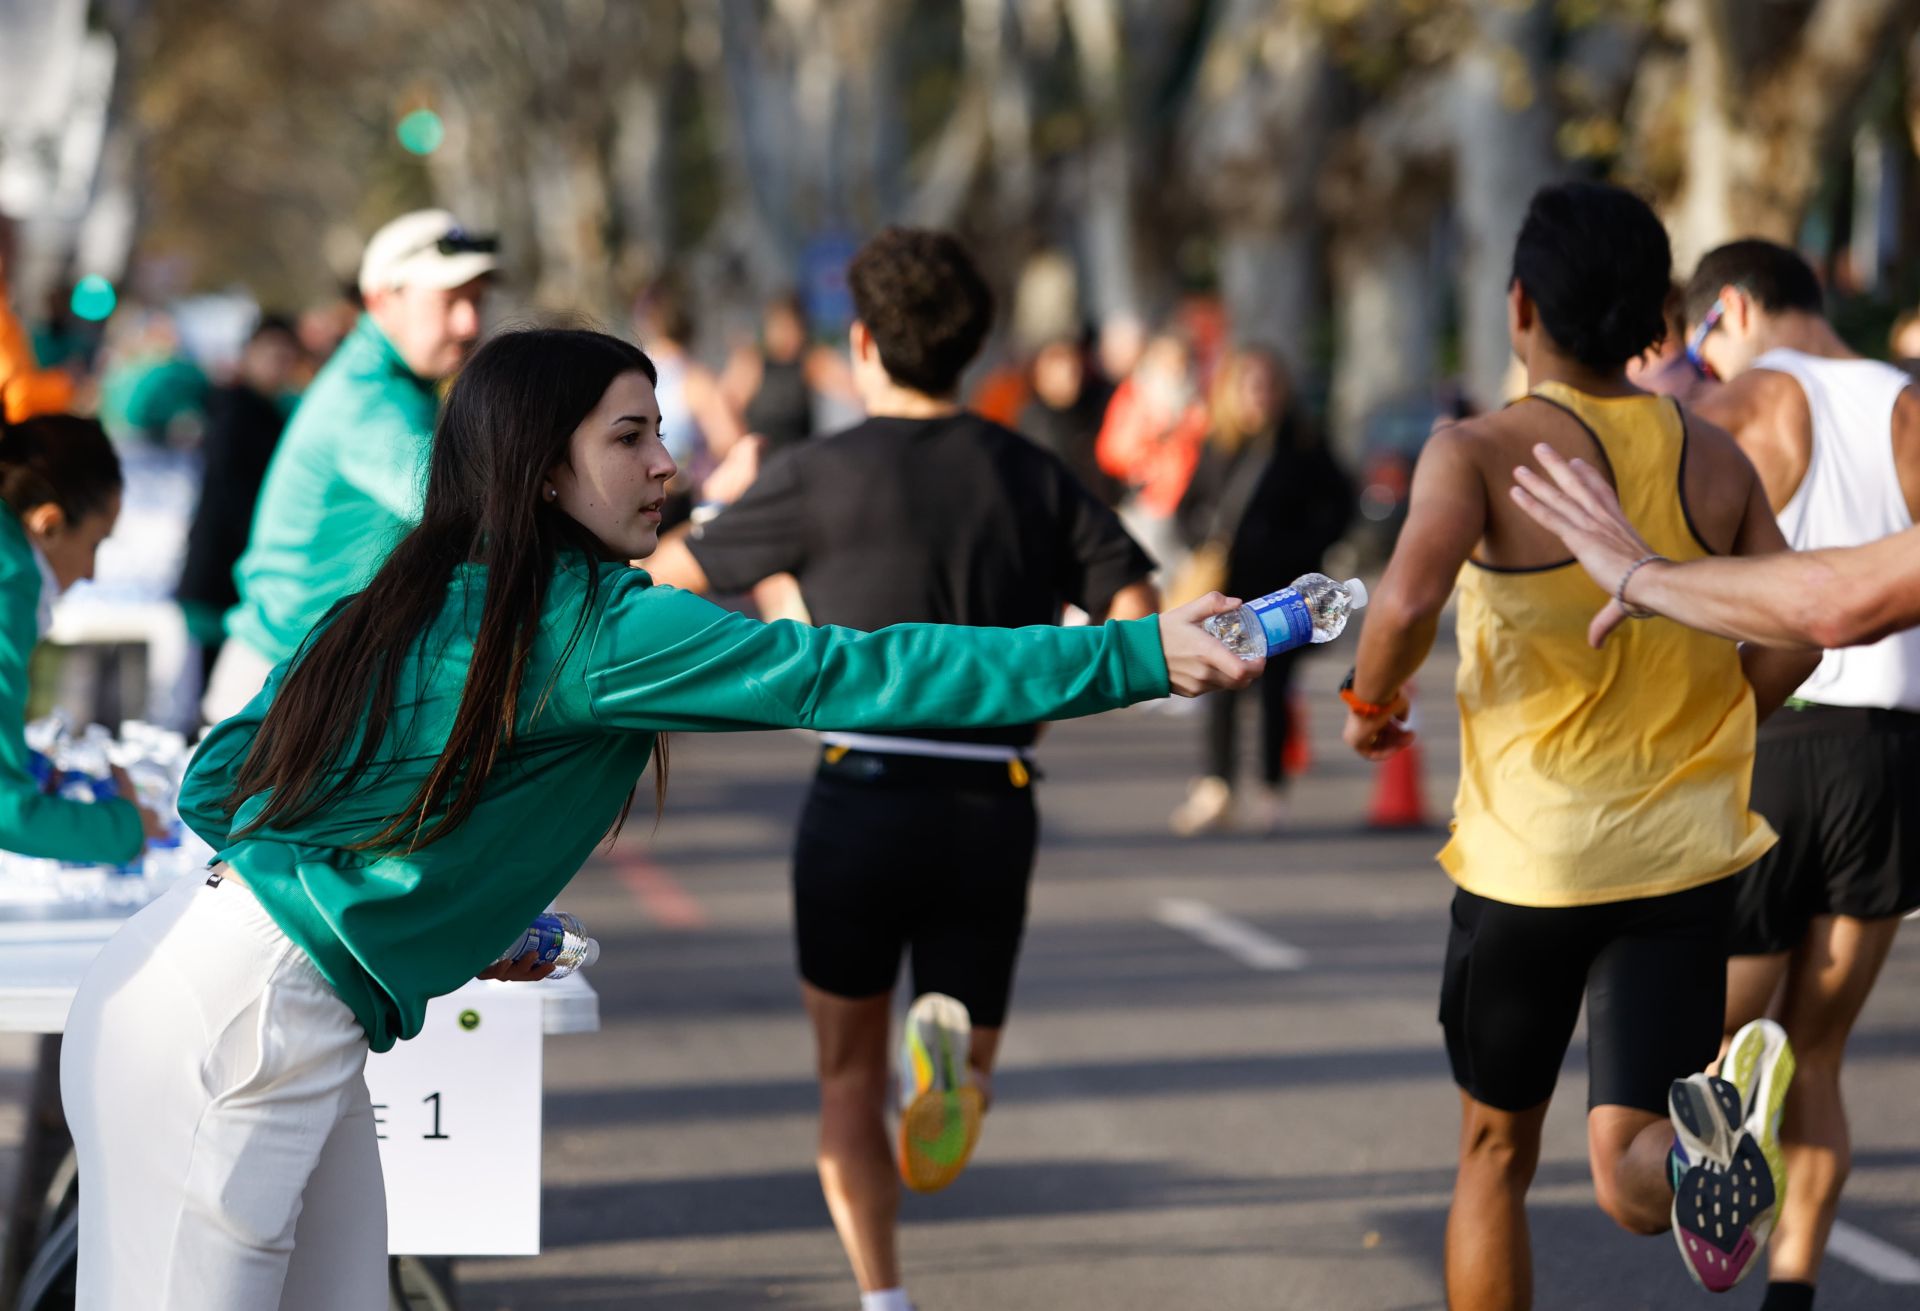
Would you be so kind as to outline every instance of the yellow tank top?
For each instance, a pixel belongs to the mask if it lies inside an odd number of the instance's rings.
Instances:
[[[1773,831],[1748,805],[1756,723],[1754,701],[1734,644],[1659,618],[1623,623],[1599,651],[1585,641],[1589,621],[1608,596],[1575,564],[1507,571],[1469,562],[1460,578],[1457,626],[1461,657],[1456,690],[1461,715],[1462,765],[1451,838],[1438,859],[1460,887],[1517,906],[1564,907],[1675,893],[1717,880],[1747,867],[1775,843]],[[1598,398],[1558,384],[1543,384],[1532,394],[1569,412],[1589,429],[1610,462],[1625,511],[1654,550],[1676,561],[1708,556],[1687,515],[1680,492],[1686,445],[1684,421],[1672,401],[1658,397]]]

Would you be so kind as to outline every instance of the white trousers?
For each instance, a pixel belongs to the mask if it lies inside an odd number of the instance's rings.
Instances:
[[[63,1101],[81,1165],[78,1311],[378,1311],[386,1306],[386,1203],[372,1107],[363,1073],[368,1051],[364,1031],[304,953],[287,938],[244,887],[229,877],[215,888],[190,875],[127,923],[88,971],[68,1019],[61,1068]]]
[[[230,639],[223,643],[208,678],[206,690],[201,702],[201,712],[209,724],[217,724],[244,709],[265,684],[275,664],[240,640]]]

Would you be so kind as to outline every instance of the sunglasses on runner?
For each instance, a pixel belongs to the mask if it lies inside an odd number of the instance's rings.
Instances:
[[[1718,380],[1718,376],[1701,354],[1705,341],[1724,316],[1726,308],[1723,300],[1717,298],[1689,338],[1685,350],[1686,358],[1702,378]]]

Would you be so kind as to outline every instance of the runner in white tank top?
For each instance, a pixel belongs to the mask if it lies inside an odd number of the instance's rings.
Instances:
[[[1770,1255],[1770,1285],[1761,1311],[1808,1311],[1847,1169],[1847,1123],[1839,1085],[1842,1051],[1906,913],[1920,903],[1920,631],[1911,630],[1869,645],[1828,652],[1791,707],[1762,726],[1756,751],[1752,802],[1781,836],[1779,845],[1740,879],[1729,976],[1727,1032],[1764,1013],[1784,986],[1779,1010],[1800,1065],[1785,1107],[1786,1200]],[[1902,370],[1854,354],[1823,317],[1821,289],[1811,269],[1792,251],[1763,241],[1741,241],[1708,253],[1686,290],[1695,351],[1727,384],[1699,403],[1699,413],[1731,431],[1758,469],[1787,539],[1797,549],[1855,547],[1910,529],[1920,506],[1920,396]]]
[[[1859,546],[1914,526],[1914,518],[1902,488],[1894,453],[1892,426],[1896,402],[1913,379],[1903,370],[1876,360],[1819,356],[1778,346],[1759,356],[1750,367],[1788,375],[1800,385],[1811,420],[1808,468],[1790,498],[1777,511],[1782,530],[1796,550]],[[1869,646],[1830,651],[1799,693],[1801,699],[1821,705],[1878,707],[1920,711],[1920,630],[1907,630]]]

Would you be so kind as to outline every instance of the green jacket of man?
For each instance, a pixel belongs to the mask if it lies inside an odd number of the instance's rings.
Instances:
[[[435,384],[415,376],[372,319],[364,315],[310,385],[275,452],[259,497],[248,547],[234,570],[240,601],[227,615],[227,633],[273,664],[287,658],[335,601],[362,588],[400,537],[419,521],[438,398]]]

